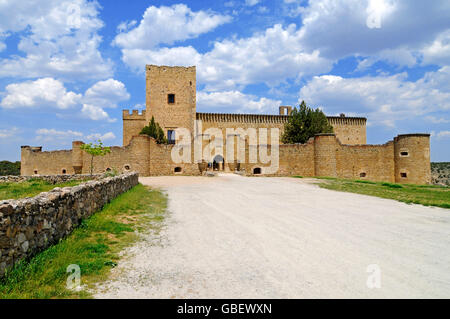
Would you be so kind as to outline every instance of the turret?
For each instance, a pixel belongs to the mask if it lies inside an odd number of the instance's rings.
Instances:
[[[425,184],[431,183],[430,151],[430,134],[416,133],[418,134],[407,134],[399,135],[394,138],[394,151],[395,173],[395,182],[400,183]]]

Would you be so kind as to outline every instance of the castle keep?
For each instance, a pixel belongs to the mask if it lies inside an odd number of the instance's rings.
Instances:
[[[425,184],[431,182],[429,134],[411,134],[399,135],[384,145],[366,145],[366,117],[328,117],[328,121],[333,126],[334,134],[318,134],[304,144],[279,144],[279,160],[276,172],[269,171],[267,162],[258,157],[253,161],[248,160],[253,151],[257,153],[263,148],[270,154],[274,146],[271,137],[271,128],[278,128],[281,135],[292,109],[290,106],[280,106],[278,115],[235,114],[200,113],[196,111],[196,67],[173,67],[147,65],[146,70],[146,111],[123,110],[123,146],[111,147],[111,153],[94,159],[94,171],[98,173],[111,170],[124,171],[137,171],[142,176],[186,174],[184,175],[200,175],[206,170],[234,171],[238,170],[247,175],[310,176],[324,176],[404,183]],[[70,150],[43,152],[41,147],[21,146],[21,175],[85,174],[90,171],[90,157],[79,148],[84,142],[74,141]],[[202,155],[200,160],[196,157],[192,148],[189,161],[177,162],[173,160],[172,152],[180,143],[178,131],[181,127],[191,133],[191,144],[194,144],[194,139],[200,137],[200,146],[202,150],[213,142],[221,142],[222,147],[212,155]],[[169,144],[157,144],[153,138],[139,134],[143,127],[147,125],[152,117],[159,123],[169,140]],[[244,134],[251,128],[263,133],[267,129],[268,138],[266,143],[259,143],[259,134],[255,140]],[[227,158],[227,147],[229,139],[234,139],[234,158]],[[237,146],[244,145],[245,160],[239,160]],[[209,133],[212,129],[221,132],[222,140]],[[235,129],[235,133],[229,134],[229,129]]]

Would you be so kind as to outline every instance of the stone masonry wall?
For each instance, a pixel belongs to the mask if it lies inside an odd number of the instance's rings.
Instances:
[[[78,181],[97,180],[103,178],[105,174],[93,174],[92,176],[89,174],[81,174],[79,175],[56,175],[22,176],[16,176],[12,175],[4,176],[0,176],[0,183],[17,182],[22,182],[30,180],[43,180],[52,184],[57,184],[66,182],[71,181]]]
[[[74,187],[56,188],[51,191],[42,193],[35,197],[15,200],[0,201],[0,275],[19,261],[32,256],[37,253],[58,242],[58,240],[68,235],[84,219],[99,211],[102,207],[120,194],[126,192],[138,183],[138,174],[134,172],[114,177],[110,177],[97,181],[91,181]]]

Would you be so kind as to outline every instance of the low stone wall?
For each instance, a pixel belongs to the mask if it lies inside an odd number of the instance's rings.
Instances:
[[[127,191],[138,184],[138,173],[133,172],[113,177],[109,177],[96,181],[89,181],[74,187],[56,188],[48,192],[44,192],[32,198],[14,200],[0,201],[0,276],[8,269],[21,260],[30,257],[55,243],[60,239],[70,234],[75,227],[79,225],[81,221],[96,212],[118,195]]]
[[[94,175],[86,174],[78,174],[68,175],[43,175],[21,176],[8,175],[6,176],[0,176],[0,183],[13,182],[22,182],[32,180],[43,180],[48,182],[52,184],[57,184],[66,182],[70,181],[89,180],[100,180],[106,176],[103,174],[92,174]]]

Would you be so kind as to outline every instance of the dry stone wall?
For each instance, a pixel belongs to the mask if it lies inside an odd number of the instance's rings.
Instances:
[[[102,207],[120,194],[126,192],[138,183],[138,174],[134,172],[95,181],[90,181],[74,187],[56,188],[51,191],[42,193],[35,197],[15,200],[0,201],[0,275],[4,274],[6,270],[23,259],[28,258],[54,244],[60,239],[68,235],[84,219],[99,211]]]
[[[21,176],[10,175],[4,176],[0,176],[0,183],[17,182],[22,182],[32,180],[42,180],[48,182],[52,184],[57,184],[72,181],[98,180],[103,178],[106,176],[103,174],[92,174],[94,175],[86,174],[82,174],[78,175],[75,174],[71,175],[43,175]]]

